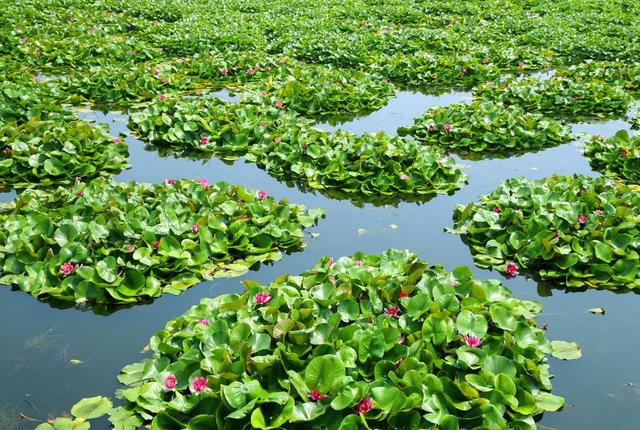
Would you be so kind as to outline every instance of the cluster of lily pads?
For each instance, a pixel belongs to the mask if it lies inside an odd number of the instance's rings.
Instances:
[[[323,214],[323,210],[306,211],[303,207],[275,200],[263,191],[254,192],[224,183],[208,184],[207,180],[169,180],[159,185],[116,183],[108,179],[97,179],[87,184],[78,181],[75,186],[48,190],[27,190],[0,211],[0,220],[5,227],[0,234],[0,282],[17,288],[41,299],[89,305],[134,303],[155,298],[164,293],[176,294],[201,281],[221,277],[240,276],[256,264],[280,260],[282,252],[298,251],[303,247],[303,228],[312,226]]]
[[[533,77],[518,80],[514,79],[496,83],[490,82],[474,88],[474,96],[483,100],[490,100],[508,105],[517,105],[529,112],[537,112],[565,118],[576,118],[619,117],[624,115],[632,104],[633,98],[620,86],[597,80],[574,80],[559,76],[553,76],[548,79],[541,79]]]
[[[268,285],[245,280],[246,290],[240,294],[226,294],[213,299],[206,299],[169,323],[150,340],[151,358],[123,368],[118,378],[125,388],[119,392],[124,404],[114,409],[106,398],[86,398],[71,410],[78,419],[109,413],[112,424],[121,430],[133,430],[145,424],[154,429],[230,429],[235,428],[356,430],[360,428],[501,428],[536,429],[535,417],[563,407],[564,399],[551,393],[551,377],[547,360],[549,353],[561,359],[577,359],[581,354],[577,344],[549,340],[533,319],[542,309],[538,303],[516,299],[498,280],[473,280],[471,271],[463,266],[448,272],[439,266],[430,266],[408,251],[388,250],[379,255],[358,254],[336,260],[324,257],[311,269],[297,276],[285,274]],[[38,430],[55,428],[55,424],[43,424]]]
[[[317,189],[336,197],[344,196],[353,200],[377,203],[394,203],[401,199],[423,201],[438,193],[449,193],[461,187],[466,181],[466,177],[452,158],[444,155],[437,149],[425,147],[415,142],[381,133],[358,135],[345,132],[329,133],[316,128],[301,120],[293,112],[283,112],[284,103],[277,101],[272,106],[245,104],[228,104],[218,99],[162,99],[131,117],[130,126],[143,140],[159,147],[169,147],[178,152],[214,154],[229,160],[243,155],[247,161],[252,161],[276,178],[299,183],[302,188]]]
[[[483,197],[480,202],[457,206],[453,215],[454,225],[450,231],[461,236],[469,247],[477,267],[497,269],[510,278],[522,271],[533,278],[567,288],[596,288],[620,291],[633,290],[640,287],[640,275],[638,269],[639,248],[640,200],[637,186],[621,184],[604,177],[594,178],[577,175],[571,177],[555,176],[536,181],[520,177],[507,180],[493,192]]]
[[[115,174],[128,167],[128,150],[120,138],[113,138],[104,129],[94,127],[86,122],[78,119],[74,114],[65,111],[51,100],[51,95],[45,90],[39,89],[34,85],[5,82],[2,86],[0,94],[0,145],[0,188],[56,185],[72,183],[78,177],[87,179]]]
[[[574,80],[588,80],[597,79],[615,85],[623,87],[626,90],[635,94],[640,93],[640,64],[628,61],[585,61],[585,62],[565,68],[558,69],[556,73],[559,76],[568,77]]]
[[[634,135],[630,135],[626,130],[620,130],[612,138],[604,138],[600,136],[595,136],[585,142],[585,155],[588,159],[592,168],[603,173],[605,176],[620,179],[626,182],[634,184],[640,184],[640,136]]]
[[[511,154],[531,151],[568,142],[572,139],[570,128],[558,121],[547,118],[540,114],[529,113],[517,106],[507,106],[490,102],[476,101],[470,104],[459,103],[443,107],[431,108],[423,117],[416,119],[413,126],[398,128],[399,135],[409,135],[422,142],[455,151],[467,157],[485,157],[488,153]]]
[[[350,115],[362,114],[376,110],[384,106],[395,93],[395,87],[388,82],[382,80],[381,76],[352,69],[336,69],[319,66],[289,67],[285,76],[270,76],[255,86],[255,91],[259,91],[264,104],[271,104],[278,100],[288,108],[308,117],[316,117],[343,118]]]
[[[628,17],[638,11],[638,5],[580,2],[580,8],[568,0],[563,0],[550,5],[504,5],[497,0],[485,3],[481,9],[474,5],[455,6],[448,2],[398,2],[367,4],[370,13],[363,14],[361,6],[350,0],[339,5],[307,0],[295,4],[258,2],[252,6],[235,0],[221,9],[200,7],[187,1],[159,2],[140,0],[130,4],[117,0],[99,0],[90,6],[74,0],[60,0],[41,8],[38,0],[26,6],[6,4],[6,15],[12,17],[13,31],[3,34],[2,61],[30,71],[63,76],[62,83],[71,98],[77,92],[97,102],[151,99],[153,91],[188,90],[201,85],[239,82],[247,78],[255,82],[269,74],[266,68],[254,68],[273,64],[283,57],[318,65],[326,65],[310,88],[323,88],[330,93],[342,84],[332,81],[333,71],[345,77],[360,73],[379,74],[400,85],[417,85],[425,89],[467,87],[489,80],[495,80],[505,73],[521,73],[552,65],[561,67],[596,59],[602,70],[609,66],[620,67],[637,57],[636,38],[640,26]],[[383,99],[387,86],[366,85],[372,99]],[[633,73],[622,72],[624,79],[634,80]],[[601,71],[585,69],[587,73],[599,77]],[[72,26],[60,25],[72,21]]]

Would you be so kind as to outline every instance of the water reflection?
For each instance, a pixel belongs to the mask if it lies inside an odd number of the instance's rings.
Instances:
[[[382,131],[390,135],[396,135],[399,127],[405,125],[412,124],[414,119],[423,115],[430,107],[445,106],[460,102],[469,102],[472,98],[470,92],[452,91],[438,95],[430,95],[417,92],[401,91],[381,109],[366,116],[356,118],[342,124],[318,123],[318,128],[332,132],[338,129],[359,134]]]

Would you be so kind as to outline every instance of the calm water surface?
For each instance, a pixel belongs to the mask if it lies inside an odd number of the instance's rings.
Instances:
[[[431,263],[439,263],[450,269],[460,265],[473,266],[469,251],[457,236],[444,233],[443,229],[451,225],[451,215],[456,204],[474,201],[507,178],[520,175],[532,178],[542,178],[552,174],[593,173],[581,154],[580,141],[518,157],[477,161],[460,160],[470,178],[469,184],[452,196],[440,196],[425,204],[401,204],[397,207],[355,206],[347,200],[331,200],[320,194],[304,193],[280,183],[253,165],[239,161],[229,166],[217,160],[205,162],[160,157],[154,152],[145,150],[142,143],[129,136],[126,140],[129,146],[132,168],[116,177],[122,181],[159,182],[167,178],[208,178],[209,182],[223,180],[266,190],[272,195],[311,207],[326,207],[328,216],[312,231],[320,234],[308,240],[309,245],[304,252],[284,257],[282,261],[240,278],[201,283],[179,296],[164,296],[152,304],[121,310],[107,317],[71,309],[59,311],[24,294],[0,287],[0,378],[0,430],[33,429],[37,423],[16,420],[18,413],[41,419],[63,413],[82,397],[100,395],[112,396],[119,387],[116,377],[121,367],[145,357],[140,353],[151,335],[163,327],[166,321],[184,312],[202,298],[242,290],[241,279],[252,279],[267,283],[281,273],[300,273],[325,254],[336,257],[360,251],[377,254],[387,247],[409,248]],[[545,309],[538,322],[548,324],[550,339],[576,340],[582,346],[584,357],[569,363],[550,358],[551,370],[555,375],[554,393],[565,396],[567,404],[562,412],[545,414],[540,426],[565,430],[638,429],[637,412],[640,407],[640,376],[637,365],[640,360],[640,296],[597,291],[570,294],[556,289],[548,298],[538,295],[535,282],[521,278],[504,281],[518,297],[541,301]],[[438,97],[402,92],[379,112],[335,127],[323,125],[325,129],[341,128],[355,132],[386,131],[393,134],[398,126],[409,124],[430,106],[469,100],[469,93],[451,93]],[[127,133],[125,114],[81,113],[83,118],[110,125],[112,134]],[[630,127],[623,120],[573,126],[574,131],[608,135]],[[586,310],[596,306],[606,307],[606,316],[592,315]],[[474,268],[477,278],[492,278],[499,274]],[[10,200],[14,193],[0,194],[0,200]],[[82,364],[73,365],[69,360],[80,360]],[[91,428],[107,428],[98,424]]]

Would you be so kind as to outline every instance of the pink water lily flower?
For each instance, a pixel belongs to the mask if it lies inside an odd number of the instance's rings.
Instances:
[[[195,393],[201,393],[205,391],[206,390],[208,386],[208,382],[206,378],[204,377],[197,377],[192,380],[191,387]]]
[[[373,402],[370,398],[366,397],[365,396],[355,407],[355,411],[359,414],[365,414],[371,410],[374,406]]]
[[[79,197],[83,197],[84,195],[84,191],[82,190],[80,191],[79,191],[75,194]]]
[[[464,337],[463,335],[463,340],[466,345],[471,348],[476,348],[480,346],[481,346],[482,342],[480,338],[472,335],[465,335]]]
[[[335,263],[335,261],[333,257],[329,257],[328,264],[329,268],[333,267]]]
[[[166,185],[171,186],[175,184],[176,182],[176,180],[174,179],[165,179],[165,181],[164,181]]]
[[[403,173],[400,177],[400,179],[404,181],[408,181],[410,179],[409,175]]]
[[[309,398],[310,397],[312,401],[319,401],[327,397],[327,395],[322,393],[317,390],[311,390],[309,394]]]
[[[280,108],[282,108],[284,104],[282,101],[277,101],[274,103],[275,107]]]
[[[578,216],[578,222],[580,225],[584,225],[586,222],[586,216],[581,214],[581,215]]]
[[[355,265],[359,266],[363,266],[364,264],[365,263],[361,260],[356,260],[355,263]]]
[[[595,209],[593,212],[593,214],[598,216],[603,214],[603,211],[600,209]]]
[[[261,93],[264,97],[265,96],[268,94],[268,91],[266,90],[262,90]]]
[[[208,137],[204,136],[202,138],[201,136],[200,143],[201,145],[205,145],[209,143],[209,141]]]
[[[254,300],[257,304],[262,305],[264,305],[270,302],[272,298],[269,292],[259,292],[254,295]]]
[[[111,141],[115,144],[119,144],[122,143],[122,139],[120,138],[115,138]]]
[[[228,69],[226,68],[222,68],[221,70],[220,68],[220,72],[219,70],[221,76],[227,76],[228,74]]]
[[[258,190],[256,194],[257,198],[261,201],[265,200],[268,196],[268,194],[267,192],[262,190]]]
[[[135,247],[131,244],[127,244],[127,250],[129,253],[133,253],[135,251]]]
[[[386,308],[385,307],[384,312],[385,314],[393,318],[393,317],[397,317],[399,313],[399,308],[395,306],[390,306]]]
[[[494,206],[492,210],[493,210],[494,213],[499,213],[497,214],[501,213],[501,210],[499,206]]]
[[[208,189],[209,185],[208,180],[205,178],[201,178],[195,181],[201,185],[204,190]]]
[[[447,123],[443,125],[443,129],[445,132],[449,132],[451,131],[453,127],[452,124],[448,123]]]
[[[459,76],[465,76],[467,74],[467,70],[466,69],[462,69],[459,74],[461,75]]]
[[[436,125],[431,123],[431,124],[428,125],[428,130],[429,132],[433,132],[437,130],[437,126]]]
[[[209,320],[207,319],[202,319],[198,320],[198,323],[202,325],[207,326],[209,325]]]
[[[200,231],[200,226],[197,224],[193,224],[191,228],[192,230],[192,232],[197,233]]]
[[[162,94],[158,97],[159,101],[164,101],[166,98],[167,97],[163,94]]]
[[[402,291],[400,291],[399,296],[400,299],[405,298],[406,298],[410,297],[409,293]]]
[[[176,387],[177,383],[177,379],[175,375],[173,374],[168,374],[164,379],[164,385],[167,390],[172,390]]]
[[[77,266],[72,263],[68,261],[67,261],[60,266],[60,271],[63,277],[65,277],[71,274],[78,266]]]
[[[397,344],[404,344],[406,340],[404,336],[401,335],[397,340]]]
[[[517,264],[513,262],[509,262],[508,264],[507,262],[505,269],[506,277],[509,279],[516,277],[519,273]]]
[[[253,68],[249,68],[246,70],[246,74],[250,76],[254,74],[254,70]]]

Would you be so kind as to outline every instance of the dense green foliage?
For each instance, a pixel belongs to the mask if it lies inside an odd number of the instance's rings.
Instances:
[[[10,185],[20,188],[36,185],[72,184],[76,178],[90,179],[99,176],[105,176],[118,173],[123,169],[128,167],[128,148],[121,138],[113,138],[103,129],[94,127],[84,121],[70,119],[62,122],[48,120],[44,121],[33,120],[18,126],[14,123],[0,126],[0,145],[3,149],[0,159],[0,187]]]
[[[569,127],[541,115],[528,113],[518,106],[505,106],[488,102],[475,102],[470,104],[459,103],[443,107],[431,108],[423,117],[416,119],[413,126],[398,129],[399,135],[410,135],[422,142],[474,157],[484,156],[488,153],[495,153],[507,155],[535,150],[568,142],[572,139]]]
[[[610,138],[604,138],[599,136],[595,136],[585,142],[585,155],[588,159],[592,168],[603,173],[606,176],[616,178],[631,183],[636,184],[640,184],[640,136],[630,136],[625,130],[621,130]]]
[[[0,177],[0,188],[11,186],[18,188],[72,183],[77,178],[90,179],[95,177],[116,174],[128,167],[128,149],[120,138],[112,138],[103,128],[96,128],[85,122],[79,120],[71,113],[65,111],[55,102],[55,97],[50,88],[36,83],[32,84],[5,82],[0,85]]]
[[[538,112],[555,116],[577,119],[600,117],[616,117],[623,116],[631,105],[633,99],[622,87],[597,80],[572,80],[567,78],[554,76],[548,79],[529,78],[518,80],[512,80],[500,83],[487,83],[474,89],[474,96],[483,100],[490,100],[508,105],[517,105],[529,112]]]
[[[636,62],[624,61],[588,61],[566,68],[557,69],[557,75],[570,78],[576,80],[588,80],[595,79],[599,80],[622,87],[626,90],[635,93],[640,92],[640,64]]]
[[[42,0],[35,0],[19,5],[5,0],[0,21],[12,30],[1,34],[0,62],[9,80],[27,85],[30,76],[41,80],[48,93],[31,108],[46,112],[60,111],[60,103],[92,103],[109,108],[137,110],[160,97],[209,92],[228,86],[244,93],[243,109],[282,103],[282,109],[299,113],[295,120],[306,133],[304,117],[333,119],[361,114],[383,107],[399,86],[416,86],[428,93],[475,87],[476,97],[522,107],[525,111],[510,140],[502,125],[516,108],[509,107],[503,119],[482,128],[482,138],[461,137],[462,145],[450,145],[446,135],[441,145],[478,155],[481,149],[504,146],[508,153],[541,148],[567,139],[554,122],[532,116],[536,112],[575,119],[598,116],[621,116],[632,101],[628,92],[637,92],[637,49],[640,26],[634,18],[640,11],[639,2],[569,1],[507,4],[497,0],[482,3],[455,4],[449,1],[347,1],[253,2],[234,0],[223,5],[185,1],[59,0],[42,5]],[[394,178],[415,167],[379,161],[374,154],[372,165],[383,173],[373,173],[361,190],[343,182],[361,181],[362,171],[354,173],[321,159],[306,160],[295,145],[266,164],[275,177],[338,196],[370,201],[373,194],[397,194],[396,200],[423,200],[426,195],[458,188],[463,176],[452,167],[440,173],[429,159],[423,172],[408,174],[412,180],[399,183]],[[435,152],[423,153],[408,144],[381,136],[328,135],[311,132],[311,141],[355,142],[355,153],[343,147],[336,156],[350,163],[369,152],[359,150],[361,141],[380,147],[397,147],[404,158],[440,158]],[[544,82],[533,78],[516,81],[514,76],[552,67],[558,75]],[[508,90],[485,81],[497,81],[512,75]],[[114,173],[98,167],[96,171]]]
[[[39,298],[75,302],[79,304],[130,303],[159,296],[163,293],[177,293],[203,280],[240,275],[258,263],[279,260],[282,252],[301,250],[303,243],[303,228],[312,226],[322,214],[322,210],[305,211],[303,207],[291,204],[224,183],[210,185],[205,181],[182,180],[159,185],[125,183],[117,184],[105,179],[97,179],[87,184],[79,182],[74,186],[51,191],[27,190],[0,212],[0,219],[4,228],[0,234],[1,283],[12,285]]]
[[[481,202],[458,206],[453,214],[454,226],[450,231],[460,235],[470,248],[476,265],[483,268],[494,268],[513,276],[519,267],[532,277],[570,288],[599,288],[617,290],[635,289],[640,287],[640,277],[638,269],[639,250],[640,198],[637,187],[617,184],[603,177],[594,178],[578,175],[571,177],[554,176],[534,182],[520,177],[507,180],[498,189],[482,198]]]
[[[276,178],[297,182],[304,188],[322,190],[334,196],[342,196],[358,201],[369,201],[375,203],[395,203],[401,199],[426,200],[435,194],[451,192],[464,185],[466,178],[452,158],[444,156],[441,152],[404,139],[388,136],[382,133],[359,135],[344,132],[330,133],[314,128],[291,113],[282,112],[275,106],[244,104],[228,104],[216,99],[191,99],[183,100],[166,99],[151,105],[145,110],[131,117],[130,126],[144,140],[158,146],[169,146],[178,151],[187,150],[192,153],[215,154],[228,159],[244,156],[246,160],[252,161]]]
[[[259,429],[415,429],[436,427],[446,429],[537,429],[534,418],[544,412],[563,407],[563,398],[551,394],[548,353],[567,360],[581,356],[578,345],[569,342],[550,342],[532,318],[542,310],[538,303],[516,299],[498,280],[476,281],[466,266],[449,273],[439,266],[430,267],[409,251],[389,250],[380,255],[359,255],[337,259],[322,258],[315,267],[298,276],[282,275],[268,286],[245,280],[246,292],[205,299],[183,315],[172,320],[149,341],[153,357],[125,367],[118,378],[127,387],[120,392],[125,405],[110,412],[112,424],[125,417],[138,426],[144,420],[155,430],[252,428]],[[94,398],[83,400],[71,410],[74,416],[91,418],[108,411],[108,399]],[[136,426],[120,424],[122,430],[133,430]]]
[[[270,105],[280,100],[286,108],[311,117],[342,117],[346,115],[361,114],[376,110],[384,106],[395,93],[395,87],[377,75],[349,69],[333,69],[319,66],[291,67],[286,76],[270,76],[255,86],[263,96],[262,100],[264,104]]]

